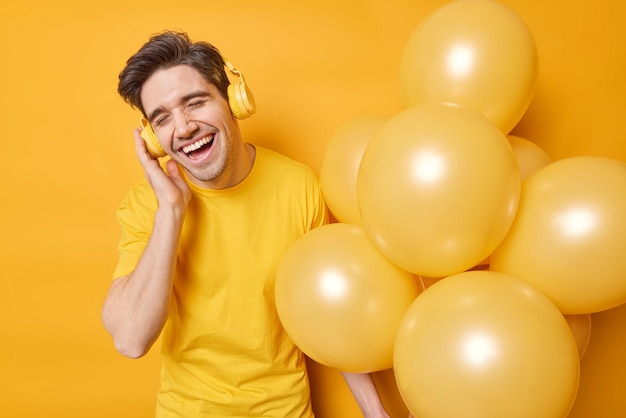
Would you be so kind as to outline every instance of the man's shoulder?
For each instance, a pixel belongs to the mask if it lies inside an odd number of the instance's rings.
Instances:
[[[136,208],[138,207],[153,208],[158,204],[153,190],[147,180],[143,179],[132,185],[127,191],[121,203],[120,207]]]
[[[280,170],[291,171],[295,174],[300,173],[307,176],[313,175],[312,169],[303,163],[277,151],[268,148],[256,146],[259,164],[264,168],[270,169],[273,171]]]

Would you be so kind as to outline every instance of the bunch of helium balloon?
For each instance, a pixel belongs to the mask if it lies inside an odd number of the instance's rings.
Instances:
[[[529,141],[509,134],[528,108],[537,78],[537,51],[533,36],[520,18],[508,8],[490,0],[457,0],[436,10],[417,27],[406,45],[401,62],[401,83],[407,107],[392,117],[362,117],[339,130],[328,145],[320,171],[321,188],[331,211],[338,221],[308,233],[291,246],[278,268],[275,293],[278,313],[288,333],[305,354],[324,365],[351,372],[373,372],[393,367],[399,392],[411,412],[417,417],[565,417],[575,400],[579,382],[579,365],[590,333],[590,314],[626,303],[626,258],[624,254],[626,231],[626,163],[607,158],[584,156],[552,161],[541,148]]]

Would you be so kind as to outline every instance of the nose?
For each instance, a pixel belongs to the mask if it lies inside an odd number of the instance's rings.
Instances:
[[[191,119],[189,117],[186,113],[182,113],[174,116],[175,130],[174,134],[178,138],[187,138],[193,135],[198,128],[197,123]]]

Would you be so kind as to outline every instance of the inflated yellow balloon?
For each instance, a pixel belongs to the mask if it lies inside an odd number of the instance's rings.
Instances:
[[[521,186],[520,173],[512,150],[505,135],[478,112],[466,108],[431,103],[406,109],[388,120],[371,140],[363,156],[357,179],[357,194],[363,226],[381,252],[395,264],[403,269],[422,276],[441,277],[470,269],[486,258],[505,236],[515,216]]]
[[[394,368],[399,390],[409,409],[417,417],[478,418],[539,418],[566,417],[576,397],[579,379],[579,356],[575,342],[563,315],[547,297],[525,282],[505,274],[488,271],[469,271],[450,276],[434,284],[418,297],[407,311],[398,329],[394,352]]]
[[[330,210],[337,220],[341,222],[361,225],[361,220],[357,198],[356,185],[358,170],[362,157],[367,145],[376,132],[388,117],[378,116],[366,116],[355,120],[343,126],[334,134],[326,148],[320,169],[320,183],[325,200]]]
[[[605,157],[582,156],[559,160],[540,169],[523,182],[521,202],[515,221],[505,239],[491,256],[491,270],[504,272],[522,279],[535,286],[553,300],[564,314],[581,314],[601,311],[626,303],[626,209],[626,163]]]
[[[478,110],[486,116],[505,133],[509,133],[526,111],[534,93],[538,65],[537,50],[534,38],[526,25],[512,10],[501,4],[488,0],[461,0],[452,2],[436,10],[417,27],[409,39],[402,56],[400,78],[407,106],[428,102],[443,102],[460,104]]]
[[[590,340],[591,332],[591,314],[581,314],[579,315],[564,315],[576,342],[580,359],[582,359],[587,349]]]
[[[512,147],[519,165],[522,180],[524,180],[533,173],[539,169],[554,161],[545,150],[544,150],[538,145],[524,138],[513,135],[508,135],[507,137]]]
[[[301,350],[314,360],[324,365],[345,371],[362,373],[387,369],[392,366],[393,345],[397,328],[407,308],[418,295],[419,288],[415,277],[392,264],[375,248],[361,226],[337,223],[318,228],[304,235],[289,248],[279,266],[275,284],[275,296],[277,311],[286,331]]]

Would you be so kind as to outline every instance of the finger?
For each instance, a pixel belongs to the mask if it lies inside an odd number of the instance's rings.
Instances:
[[[172,160],[168,160],[165,165],[165,169],[169,178],[183,194],[184,202],[188,203],[191,196],[191,192],[188,185],[183,178],[180,166]]]
[[[165,166],[168,176],[173,179],[180,179],[182,180],[178,165],[172,160],[168,160]]]
[[[141,136],[141,128],[138,128],[133,131],[136,151],[136,153],[141,164],[145,166],[146,163],[151,160],[155,160],[150,155],[148,151],[144,140]]]
[[[180,168],[173,160],[168,160],[165,165],[165,169],[169,178],[181,189],[185,188],[186,190],[187,186],[183,178],[181,173]]]

